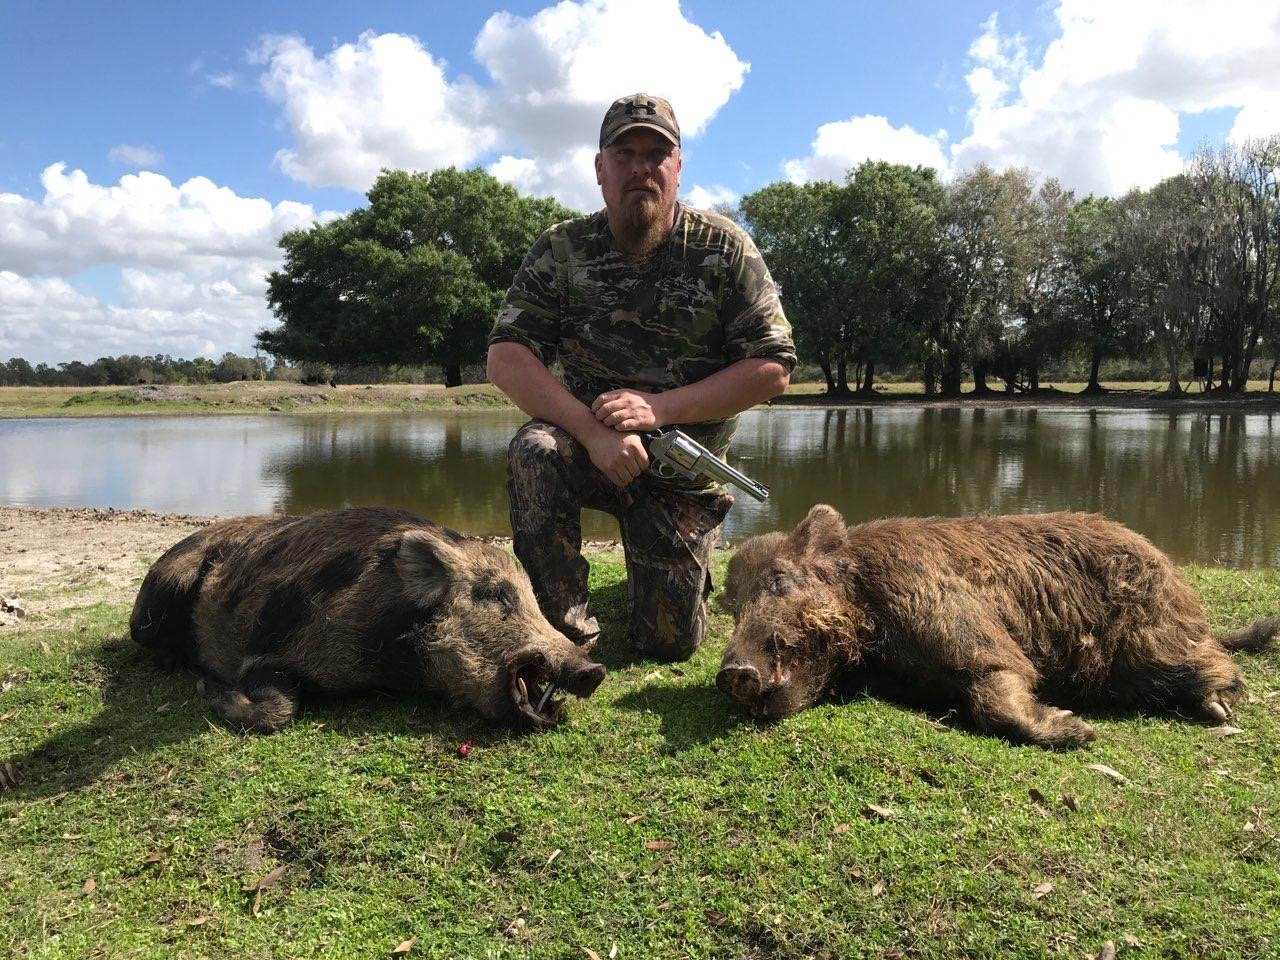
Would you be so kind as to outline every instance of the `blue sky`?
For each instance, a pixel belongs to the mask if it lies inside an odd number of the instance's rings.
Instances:
[[[947,177],[977,162],[1028,166],[1081,192],[1116,192],[1149,185],[1177,169],[1198,143],[1280,130],[1280,2],[1236,0],[1211,6],[1187,0],[907,3],[570,0],[555,6],[537,2],[477,3],[6,3],[0,6],[0,88],[12,93],[0,100],[0,355],[55,362],[129,351],[216,354],[250,349],[253,332],[272,322],[262,300],[262,275],[279,263],[274,241],[281,231],[355,206],[379,166],[482,165],[527,192],[552,193],[579,209],[598,204],[589,161],[604,104],[637,88],[670,96],[687,131],[683,191],[693,202],[730,201],[773,180],[834,177],[866,157],[936,164]]]

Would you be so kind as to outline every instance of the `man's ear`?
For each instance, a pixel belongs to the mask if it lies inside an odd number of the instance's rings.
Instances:
[[[603,185],[603,156],[602,152],[598,152],[595,156],[594,163],[598,187]]]
[[[823,504],[813,506],[806,517],[787,538],[787,546],[796,553],[822,555],[833,553],[843,547],[846,541],[846,524],[841,514],[831,506]]]

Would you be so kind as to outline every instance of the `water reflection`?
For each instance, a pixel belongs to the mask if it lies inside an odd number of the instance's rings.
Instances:
[[[794,524],[814,502],[832,503],[852,522],[887,515],[938,515],[1078,509],[1100,512],[1136,527],[1180,560],[1244,567],[1273,566],[1280,562],[1280,419],[1274,414],[1061,410],[907,409],[772,409],[744,414],[734,448],[733,463],[771,488],[773,497],[763,505],[741,496],[725,528],[730,540]],[[331,417],[176,418],[0,421],[0,503],[111,506],[198,513],[300,512],[353,504],[398,504],[467,532],[506,533],[505,446],[524,418],[514,412],[462,411],[426,414]],[[617,525],[601,514],[583,519],[587,537],[614,537]]]

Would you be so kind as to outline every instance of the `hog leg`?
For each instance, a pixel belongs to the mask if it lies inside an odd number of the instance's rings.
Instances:
[[[975,721],[983,730],[1004,736],[1015,742],[1024,742],[1052,748],[1076,747],[1095,738],[1093,728],[1069,711],[1048,706],[1037,700],[1025,676],[1011,670],[996,670],[979,677],[970,684],[967,692],[970,709]]]
[[[1073,747],[1095,738],[1093,729],[1069,711],[1049,707],[1035,699],[1034,690],[1039,678],[1038,671],[987,604],[957,577],[940,577],[924,592],[910,596],[902,606],[906,623],[915,622],[911,634],[919,649],[904,652],[906,659],[930,666],[944,685],[961,690],[976,724],[982,729],[1014,740],[1052,748]]]
[[[293,719],[297,712],[300,695],[300,684],[296,677],[269,664],[259,662],[246,669],[235,686],[213,701],[212,708],[225,723],[237,729],[258,732],[272,732],[282,727]]]
[[[1214,640],[1206,639],[1193,647],[1188,656],[1186,665],[1190,670],[1181,670],[1177,673],[1184,675],[1189,672],[1190,676],[1181,689],[1174,692],[1181,705],[1201,719],[1211,723],[1222,723],[1229,719],[1234,704],[1244,690],[1243,674],[1226,650]]]

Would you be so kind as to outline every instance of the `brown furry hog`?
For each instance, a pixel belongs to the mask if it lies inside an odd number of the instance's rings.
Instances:
[[[1265,645],[1280,628],[1280,620],[1262,621],[1228,636],[1212,638],[1201,604],[1168,559],[1141,535],[1096,515],[1073,513],[945,519],[885,519],[848,528],[835,509],[819,504],[788,536],[743,546],[730,605],[737,623],[717,678],[719,688],[761,717],[780,718],[812,705],[839,680],[878,678],[919,695],[938,695],[966,706],[978,728],[1016,740],[1054,747],[1075,746],[1094,738],[1093,728],[1070,712],[1041,702],[1179,708],[1210,722],[1225,721],[1242,689],[1242,675],[1227,651]]]
[[[162,665],[186,664],[203,669],[233,687],[212,706],[229,725],[268,732],[292,720],[304,691],[341,694],[381,689],[440,695],[496,721],[542,728],[561,720],[563,701],[551,700],[539,708],[548,681],[581,697],[590,696],[606,672],[547,621],[538,608],[528,577],[505,551],[396,509],[357,508],[299,517],[250,517],[221,521],[184,539],[160,557],[147,573],[129,624],[134,641],[153,649]]]

